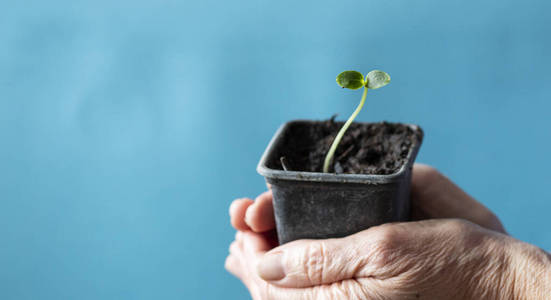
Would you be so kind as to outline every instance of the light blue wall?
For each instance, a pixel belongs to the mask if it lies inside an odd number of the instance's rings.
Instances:
[[[551,250],[550,150],[551,144],[551,2],[544,0],[511,1],[437,0],[287,1],[0,1],[0,299],[247,299],[246,290],[222,268],[233,233],[228,221],[228,205],[235,197],[256,195],[264,189],[263,180],[255,171],[257,161],[276,128],[286,120],[300,118],[326,118],[335,113],[348,116],[361,94],[337,88],[333,78],[344,69],[367,71],[378,67],[392,74],[393,81],[386,89],[371,93],[360,121],[387,120],[419,123],[427,134],[418,160],[437,166],[470,193],[497,212],[512,235]]]

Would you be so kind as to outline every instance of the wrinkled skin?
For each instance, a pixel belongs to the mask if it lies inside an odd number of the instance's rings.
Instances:
[[[235,200],[230,207],[231,224],[238,230],[235,240],[230,246],[230,254],[226,260],[226,269],[240,279],[249,290],[254,300],[288,299],[530,299],[551,299],[551,256],[538,248],[509,237],[495,215],[433,168],[423,165],[415,165],[413,172],[411,197],[413,222],[388,224],[377,226],[344,238],[321,240],[301,240],[278,246],[275,236],[271,191],[263,193],[254,201],[246,198]]]

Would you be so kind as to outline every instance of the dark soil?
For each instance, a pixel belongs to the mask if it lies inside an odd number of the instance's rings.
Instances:
[[[415,131],[408,126],[403,124],[382,122],[365,124],[353,123],[343,137],[335,153],[331,172],[349,174],[395,174],[407,160],[408,154],[414,141],[422,138],[422,131]],[[327,121],[317,122],[312,124],[302,123],[295,124],[286,135],[283,146],[280,151],[279,157],[284,157],[283,162],[289,171],[321,172],[325,157],[337,133],[343,125],[343,122],[336,122],[332,119]],[[284,169],[280,160],[273,160],[274,167],[278,169]]]

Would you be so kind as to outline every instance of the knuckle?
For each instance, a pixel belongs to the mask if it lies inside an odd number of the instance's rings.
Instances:
[[[373,237],[376,243],[386,248],[391,247],[397,243],[402,237],[403,231],[398,224],[384,224],[374,228]]]
[[[399,245],[402,239],[403,234],[403,230],[394,224],[387,224],[376,227],[373,233],[373,239],[370,244],[370,259],[375,268],[381,268],[387,266],[392,263],[392,262],[396,256],[399,249]]]
[[[323,277],[328,259],[327,246],[325,242],[321,241],[317,241],[308,244],[303,254],[304,255],[303,260],[303,273],[307,281],[311,283],[318,283],[323,282]]]
[[[469,245],[472,247],[474,247],[482,242],[483,238],[483,233],[475,228],[479,227],[468,221],[459,219],[452,219],[445,223],[444,231],[450,236],[453,236],[455,241],[463,244],[464,245]]]
[[[237,241],[235,241],[230,244],[229,249],[230,254],[235,254],[239,252],[239,245]]]
[[[225,264],[224,266],[227,271],[238,278],[245,283],[246,279],[242,276],[243,274],[239,264],[237,260],[234,256],[230,255],[226,258]]]
[[[468,231],[471,227],[472,225],[468,222],[464,220],[460,219],[450,219],[446,224],[447,229],[455,233],[462,233]]]

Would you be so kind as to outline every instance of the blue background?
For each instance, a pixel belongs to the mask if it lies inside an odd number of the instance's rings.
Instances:
[[[394,78],[389,86],[369,94],[366,107],[359,117],[360,121],[393,120],[420,124],[427,134],[418,160],[436,166],[499,215],[512,236],[551,250],[550,214],[551,78],[551,2],[544,0],[512,1],[437,0],[280,1],[1,1],[0,13],[0,299],[246,299],[248,294],[238,281],[224,271],[223,263],[234,234],[228,223],[228,206],[234,197],[254,196],[264,190],[263,178],[255,172],[256,163],[276,128],[286,120],[301,118],[323,119],[335,113],[348,117],[362,93],[338,89],[334,76],[346,69],[369,70],[380,67]]]

